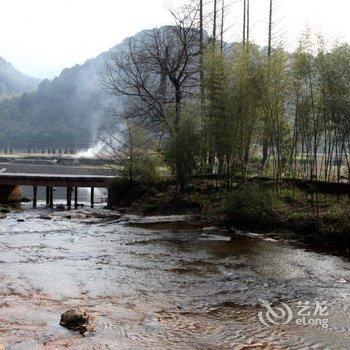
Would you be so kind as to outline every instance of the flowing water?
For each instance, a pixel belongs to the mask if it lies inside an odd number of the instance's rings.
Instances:
[[[349,314],[350,290],[350,262],[344,257],[314,251],[288,241],[278,241],[251,234],[231,234],[214,229],[194,230],[182,225],[129,226],[126,221],[118,222],[84,218],[84,211],[73,212],[72,218],[67,218],[67,212],[52,214],[52,220],[39,219],[40,215],[47,213],[46,209],[28,210],[12,214],[0,221],[0,343],[13,350],[32,349],[182,349],[350,349],[350,318]],[[326,301],[328,308],[328,329],[318,325],[297,325],[294,320],[286,324],[265,325],[258,320],[258,313],[266,310],[260,305],[259,298],[276,304],[283,301],[294,310],[298,301],[307,302]],[[70,307],[84,307],[92,317],[96,331],[84,337],[59,326],[60,315]]]

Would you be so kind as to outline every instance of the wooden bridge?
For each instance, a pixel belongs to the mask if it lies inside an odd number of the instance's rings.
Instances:
[[[91,188],[91,206],[94,207],[94,188],[108,188],[109,183],[115,177],[111,176],[91,175],[76,175],[54,174],[32,174],[28,173],[24,174],[16,173],[0,173],[0,202],[5,203],[16,203],[20,202],[22,196],[21,191],[21,186],[29,186],[33,187],[33,207],[36,208],[37,204],[37,199],[38,187],[46,187],[46,205],[53,208],[53,187],[63,187],[67,188],[67,207],[71,209],[72,195],[74,192],[74,203],[75,209],[78,205],[78,188]]]

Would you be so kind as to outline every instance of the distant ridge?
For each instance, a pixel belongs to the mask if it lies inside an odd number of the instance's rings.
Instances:
[[[20,72],[20,71],[13,67],[13,65],[5,60],[4,58],[0,57],[0,98],[9,97],[25,92],[29,92],[34,90],[39,86],[40,80],[29,76]]]
[[[2,100],[0,104],[0,149],[9,147],[23,149],[37,147],[35,148],[63,147],[86,148],[86,144],[98,142],[98,130],[107,114],[108,107],[117,105],[119,100],[112,98],[101,86],[101,75],[105,70],[105,66],[109,58],[110,53],[123,49],[131,38],[142,39],[149,30],[138,32],[134,37],[125,39],[119,44],[80,65],[76,65],[70,68],[65,68],[58,77],[51,80],[43,80],[35,91],[28,92],[35,84],[30,84],[32,78],[28,77],[28,84],[22,84],[29,88],[21,95],[14,98]]]

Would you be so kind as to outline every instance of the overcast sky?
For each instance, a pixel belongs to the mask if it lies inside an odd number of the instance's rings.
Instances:
[[[59,73],[62,69],[85,61],[112,47],[126,37],[130,36],[143,29],[164,25],[172,21],[167,8],[178,6],[186,0],[0,0],[0,55],[22,71],[28,74],[42,78],[51,78]],[[307,26],[317,31],[321,31],[332,39],[339,38],[350,42],[350,30],[349,19],[350,7],[349,0],[275,0],[278,8],[275,19],[278,24],[276,30],[279,38],[283,40],[289,48],[293,47],[302,29]],[[265,45],[267,33],[268,7],[269,0],[251,0],[252,26],[251,30],[253,39],[260,45]],[[226,40],[239,40],[241,36],[241,13],[242,0],[225,0],[229,8],[226,20],[227,27]],[[211,4],[211,0],[204,1]]]

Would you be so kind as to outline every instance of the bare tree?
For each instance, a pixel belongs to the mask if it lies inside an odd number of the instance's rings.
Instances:
[[[146,32],[138,38],[130,39],[122,53],[112,53],[104,79],[104,84],[112,94],[124,96],[126,103],[132,103],[134,107],[133,117],[148,124],[154,131],[155,127],[168,134],[174,144],[175,153],[174,168],[181,191],[185,189],[185,172],[181,163],[181,152],[178,146],[179,142],[178,137],[183,103],[193,97],[198,90],[199,84],[199,67],[200,45],[199,32],[196,26],[197,13],[192,11],[181,17],[174,13],[175,25],[152,30]]]
[[[101,146],[97,154],[99,158],[107,161],[111,169],[118,175],[129,179],[131,184],[140,175],[145,172],[152,163],[151,159],[154,152],[155,145],[154,141],[149,136],[146,131],[141,125],[135,124],[131,118],[133,111],[125,109],[121,114],[113,115],[109,126],[106,133],[101,139]]]

